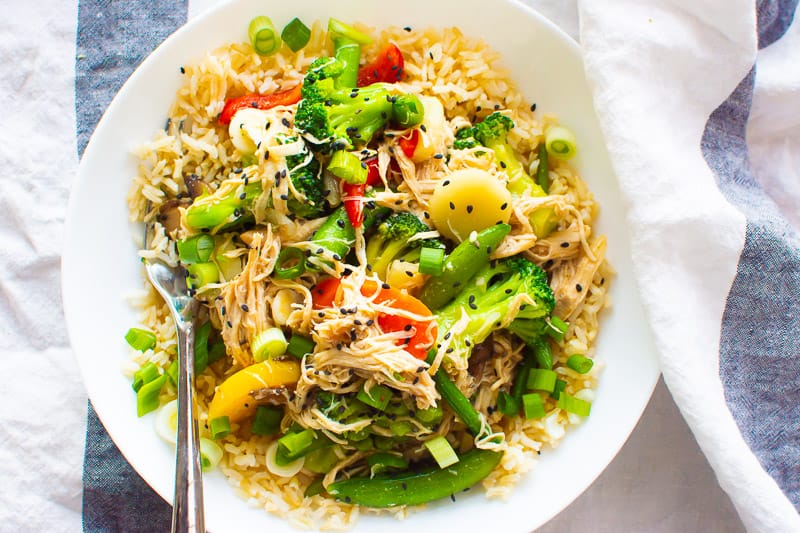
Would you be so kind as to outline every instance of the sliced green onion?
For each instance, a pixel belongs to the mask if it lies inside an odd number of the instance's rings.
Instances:
[[[429,274],[435,276],[441,275],[443,271],[445,252],[443,249],[439,248],[424,247],[420,249],[419,271],[424,274]]]
[[[414,426],[410,422],[403,420],[398,420],[390,423],[389,428],[393,435],[397,436],[402,437],[406,435],[414,430]]]
[[[395,97],[392,104],[392,119],[398,126],[406,128],[412,127],[422,123],[424,116],[424,109],[422,103],[416,95],[410,94],[403,94]]]
[[[408,467],[408,463],[402,456],[390,453],[381,452],[370,455],[367,459],[367,463],[370,469],[370,477],[373,477],[379,474],[395,470],[406,470]]]
[[[226,354],[226,348],[224,343],[221,339],[210,347],[208,351],[208,363],[209,365],[223,358]]]
[[[445,437],[440,435],[424,442],[425,446],[442,469],[457,463],[459,459],[452,447]]]
[[[552,369],[553,364],[551,347],[547,339],[539,338],[532,347],[534,358],[539,368],[548,370]]]
[[[307,354],[313,353],[316,344],[310,339],[296,333],[293,333],[289,341],[286,349],[286,353],[300,359]]]
[[[497,409],[506,416],[516,416],[519,412],[519,405],[513,396],[504,391],[501,391],[498,396],[497,401]]]
[[[566,381],[557,378],[553,392],[551,392],[550,396],[558,401],[561,393],[565,390],[567,383]]]
[[[137,415],[140,417],[158,408],[160,404],[159,397],[160,392],[167,379],[166,375],[161,376],[141,386],[137,393]]]
[[[272,435],[277,434],[280,430],[280,426],[284,413],[282,408],[274,406],[258,406],[252,423],[251,430],[254,435]]]
[[[177,440],[177,417],[178,413],[177,404],[177,399],[168,402],[158,409],[154,422],[156,433],[166,442],[174,445]]]
[[[576,139],[574,135],[568,128],[561,126],[553,126],[548,129],[545,138],[546,148],[549,154],[560,159],[568,159],[574,156],[577,150],[576,143]]]
[[[538,147],[538,161],[539,161],[537,169],[536,180],[545,193],[549,193],[549,188],[550,184],[549,177],[549,170],[548,153],[546,147],[546,143],[540,143]]]
[[[310,429],[306,429],[295,433],[289,433],[278,439],[279,447],[279,451],[285,453],[285,458],[292,461],[302,456],[311,450],[313,444],[316,439],[316,434],[314,430]]]
[[[310,497],[324,493],[325,491],[323,483],[323,478],[319,477],[314,480],[311,484],[309,484],[304,493],[304,497]]]
[[[553,315],[547,322],[548,327],[545,331],[546,334],[552,338],[557,342],[562,342],[569,326],[568,323]]]
[[[305,273],[305,256],[303,251],[295,247],[287,247],[281,249],[276,261],[274,269],[274,277],[278,279],[293,279],[298,277]]]
[[[138,328],[130,328],[126,334],[125,339],[130,346],[135,349],[143,352],[154,348],[157,342],[156,335],[151,331]]]
[[[361,45],[369,44],[372,42],[372,38],[349,25],[337,19],[331,18],[328,23],[328,29],[329,33],[333,34],[332,37],[341,36],[346,37]]]
[[[208,352],[208,340],[211,330],[211,322],[206,320],[197,330],[195,335],[194,358],[194,365],[195,373],[198,374],[202,373],[206,368],[208,364],[209,353]]]
[[[209,422],[209,430],[213,439],[219,439],[224,437],[229,434],[231,429],[229,417],[227,416],[222,416],[211,419]]]
[[[541,396],[537,393],[530,393],[522,396],[523,406],[523,410],[526,419],[532,419],[544,417],[546,413]]]
[[[584,417],[589,416],[591,409],[591,402],[580,399],[565,393],[561,393],[558,400],[558,407],[567,412],[575,414]]]
[[[431,407],[416,410],[414,417],[425,425],[431,425],[439,423],[443,418],[443,410],[441,406],[431,406]]]
[[[552,392],[554,389],[558,374],[552,370],[542,369],[531,369],[529,375],[527,383],[527,390],[538,390]]]
[[[256,336],[251,343],[251,349],[255,362],[259,362],[276,357],[285,353],[288,345],[284,333],[280,328],[272,327],[263,331]]]
[[[359,451],[364,452],[371,451],[374,447],[374,442],[372,438],[368,436],[368,438],[358,441],[350,443],[352,447]]]
[[[281,33],[281,38],[289,47],[294,52],[296,52],[303,48],[308,44],[311,35],[311,31],[299,18],[295,17],[284,27]]]
[[[201,456],[201,465],[204,471],[215,468],[221,460],[223,455],[223,450],[218,444],[202,436],[199,441]]]
[[[336,453],[337,446],[328,446],[309,452],[305,457],[305,468],[314,473],[325,474],[331,470],[340,460]]]
[[[277,31],[270,18],[266,16],[258,16],[251,20],[248,29],[248,33],[249,39],[254,49],[259,55],[266,56],[271,55],[277,52],[281,45],[281,39]]]
[[[358,156],[345,150],[339,150],[334,152],[327,168],[329,172],[350,184],[361,184],[365,183],[368,175],[368,171],[366,163],[362,162]]]
[[[279,453],[281,449],[279,441],[274,441],[268,446],[265,461],[267,469],[273,474],[283,477],[294,477],[303,468],[304,462],[303,456],[293,461],[279,460]]]
[[[589,372],[592,368],[594,363],[593,360],[582,355],[578,354],[573,355],[569,356],[566,363],[568,367],[574,370],[580,374],[585,374]]]
[[[179,365],[177,360],[174,360],[167,369],[165,373],[173,385],[173,386],[177,387],[178,381]]]
[[[373,385],[368,391],[363,387],[357,394],[356,398],[360,401],[379,410],[383,411],[388,405],[392,396],[392,391],[387,387],[380,385]]]
[[[219,280],[219,271],[217,267],[214,263],[209,262],[205,263],[196,263],[187,265],[187,284],[190,288],[195,290],[211,283],[217,283]]]
[[[201,234],[184,240],[177,241],[177,249],[180,260],[186,264],[209,262],[213,253],[215,245],[214,239],[211,235],[205,234]]]
[[[159,368],[153,362],[148,362],[141,367],[134,373],[132,385],[133,390],[137,392],[142,388],[142,386],[155,380],[160,376]]]

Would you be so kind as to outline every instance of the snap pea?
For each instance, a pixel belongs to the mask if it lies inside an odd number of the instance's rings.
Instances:
[[[343,206],[340,206],[330,215],[314,234],[312,238],[312,242],[332,254],[336,254],[342,259],[347,255],[355,241],[355,231]]]
[[[441,308],[456,296],[461,290],[461,285],[488,264],[491,251],[495,249],[512,228],[506,224],[498,224],[478,232],[474,240],[466,240],[457,246],[445,259],[442,274],[436,277],[431,277],[422,289],[419,299],[432,310]]]
[[[467,427],[472,434],[476,435],[480,432],[482,425],[480,414],[454,383],[447,374],[444,369],[440,367],[433,377],[437,389],[442,397],[458,416]],[[428,353],[427,362],[431,364],[436,354],[436,350],[432,350]]]
[[[474,485],[492,472],[502,458],[503,453],[488,450],[474,449],[463,454],[457,463],[443,469],[437,468],[417,473],[410,473],[396,477],[354,478],[336,482],[328,486],[328,493],[338,500],[374,508],[382,508],[403,505],[419,505],[456,494]]]

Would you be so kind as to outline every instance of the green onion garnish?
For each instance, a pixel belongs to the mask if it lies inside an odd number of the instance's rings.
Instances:
[[[530,393],[522,396],[523,410],[526,419],[542,418],[546,413],[541,396],[537,393]]]
[[[337,19],[331,18],[330,17],[328,25],[328,30],[332,35],[333,38],[340,37],[346,37],[361,45],[369,44],[372,42],[372,38],[349,25]]]
[[[277,52],[281,45],[281,39],[277,31],[270,18],[266,16],[254,17],[250,23],[248,29],[248,35],[251,43],[254,49],[259,55],[266,56],[271,55]]]
[[[137,393],[137,415],[140,417],[158,408],[160,404],[159,397],[160,392],[167,379],[166,375],[162,375],[157,378],[141,386]]]
[[[208,350],[208,363],[209,365],[223,358],[226,354],[226,350],[225,346],[224,341],[220,340],[213,344]]]
[[[287,459],[292,460],[299,458],[311,449],[312,445],[316,439],[316,434],[314,430],[310,429],[306,429],[302,431],[294,433],[289,433],[278,439],[279,449],[283,451]]]
[[[142,386],[155,380],[160,376],[159,368],[153,362],[148,362],[141,367],[134,373],[132,385],[133,390],[137,392],[142,388]]]
[[[210,261],[215,245],[214,238],[210,235],[206,234],[202,234],[183,240],[177,241],[177,249],[180,260],[185,264],[200,263],[204,263]]]
[[[177,360],[174,360],[167,369],[165,373],[169,379],[173,386],[177,387],[178,383],[179,364]]]
[[[276,261],[274,269],[274,277],[278,279],[293,279],[302,275],[305,271],[305,256],[303,251],[295,247],[286,247],[281,249]]]
[[[440,435],[424,442],[425,446],[442,469],[457,463],[459,459],[452,447],[445,437]]]
[[[425,425],[432,425],[441,422],[444,414],[441,406],[437,405],[422,409],[415,410],[414,417]]]
[[[219,271],[216,265],[210,262],[204,263],[196,263],[187,265],[187,285],[192,289],[197,289],[211,283],[217,283],[219,280]]]
[[[445,255],[445,251],[440,248],[423,247],[420,251],[419,270],[422,273],[437,276],[442,274]]]
[[[251,350],[255,361],[259,362],[285,354],[288,344],[283,331],[277,327],[272,327],[263,331],[256,336],[251,343]]]
[[[361,184],[365,183],[368,175],[368,170],[366,164],[360,160],[358,156],[350,152],[343,150],[339,150],[334,152],[327,168],[329,172],[350,184]]]
[[[422,123],[424,116],[424,109],[421,102],[417,96],[412,94],[396,95],[392,105],[392,119],[398,125],[405,128],[412,127]]]
[[[223,455],[223,451],[221,447],[213,441],[203,437],[200,437],[199,442],[201,457],[201,465],[204,470],[215,468],[221,460]]]
[[[219,439],[224,437],[229,434],[231,429],[229,417],[227,416],[220,416],[209,421],[209,430],[213,439]]]
[[[504,391],[501,391],[498,396],[497,401],[497,409],[506,416],[516,416],[519,412],[519,405],[514,397]]]
[[[576,152],[576,140],[574,135],[568,128],[561,126],[553,126],[548,129],[545,138],[546,148],[549,154],[560,159],[568,159],[574,156]]]
[[[296,333],[293,333],[289,341],[285,352],[299,359],[300,359],[307,354],[313,353],[316,344],[310,339]]]
[[[537,169],[536,180],[545,193],[549,193],[549,169],[548,154],[545,143],[540,143],[538,147],[538,159],[539,163]]]
[[[403,420],[398,420],[391,422],[389,428],[393,435],[397,436],[402,437],[414,430],[414,426],[410,422]]]
[[[542,369],[531,369],[529,375],[527,383],[527,390],[538,390],[552,392],[554,389],[558,374],[552,370]]]
[[[580,374],[585,374],[589,372],[592,368],[594,363],[593,360],[582,355],[578,354],[573,355],[569,356],[566,363],[568,367],[574,370]]]
[[[311,497],[325,492],[325,489],[323,485],[323,477],[318,477],[307,487],[304,493],[304,497]],[[322,471],[318,473],[323,473]],[[304,466],[308,466],[304,464]]]
[[[138,328],[130,328],[126,334],[125,339],[130,346],[135,349],[143,352],[150,349],[153,349],[156,345],[157,340],[155,334],[151,331]]]
[[[251,430],[254,435],[273,435],[278,433],[280,429],[280,424],[284,414],[283,409],[279,407],[269,406],[258,406],[252,423]]]
[[[206,321],[197,329],[195,337],[194,356],[194,365],[195,373],[198,374],[202,373],[206,368],[208,364],[208,340],[211,330],[211,321]]]
[[[340,460],[336,453],[336,446],[325,446],[325,447],[309,452],[305,457],[304,467],[310,471],[315,473],[324,474],[330,471]]]
[[[561,393],[565,390],[567,383],[565,380],[557,379],[554,389],[549,396],[557,400],[559,399]]]
[[[568,323],[555,316],[551,316],[548,322],[546,321],[548,327],[546,328],[545,333],[557,342],[562,342],[569,326]]]
[[[283,28],[280,36],[293,52],[297,52],[308,44],[311,35],[311,31],[299,18],[295,17]]]
[[[585,401],[565,393],[561,393],[558,400],[558,407],[567,412],[575,414],[584,417],[589,416],[591,408],[591,402]]]
[[[392,453],[380,452],[367,457],[367,463],[370,469],[370,476],[373,477],[376,475],[393,470],[405,470],[409,467],[407,461],[401,456]]]
[[[367,391],[364,387],[359,391],[356,397],[358,400],[379,410],[383,411],[387,406],[391,399],[392,393],[390,389],[381,385],[374,385]]]

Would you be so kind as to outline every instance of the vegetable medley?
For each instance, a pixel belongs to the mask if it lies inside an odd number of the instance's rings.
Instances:
[[[590,260],[567,275],[558,271],[560,248],[581,246],[579,232],[550,191],[552,167],[575,155],[576,139],[564,126],[550,125],[532,154],[517,154],[509,139],[515,123],[501,107],[474,117],[449,117],[440,99],[405,84],[404,52],[391,42],[370,57],[361,56],[371,37],[334,18],[327,26],[333,54],[313,60],[299,83],[268,94],[229,94],[216,120],[217,133],[230,141],[235,157],[217,177],[184,175],[182,191],[149,213],[172,242],[195,298],[203,303],[197,326],[195,370],[221,376],[204,418],[204,461],[213,465],[223,454],[219,441],[233,437],[267,439],[266,467],[273,476],[303,476],[306,493],[370,507],[417,505],[461,492],[488,476],[500,464],[505,447],[507,420],[540,420],[554,407],[577,416],[588,416],[591,402],[564,391],[565,382],[554,367],[553,347],[562,341],[586,293],[575,279],[592,279],[602,259],[604,240],[588,252]],[[254,51],[265,56],[276,53],[284,42],[294,53],[306,46],[312,31],[296,18],[279,34],[268,17],[257,17],[248,31]],[[151,362],[142,366],[133,377],[140,416],[160,408],[167,385],[176,381],[176,361],[164,372]],[[138,351],[152,350],[158,342],[153,332],[132,327],[125,339]],[[592,358],[572,353],[565,364],[580,375],[592,370]],[[159,409],[158,418],[168,425],[173,407]],[[544,258],[533,246],[556,243]]]

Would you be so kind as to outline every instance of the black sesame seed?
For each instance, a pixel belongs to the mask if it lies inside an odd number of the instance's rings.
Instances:
[[[505,294],[510,294],[514,291],[513,290],[509,288],[505,290]]]
[[[285,201],[288,200],[288,195],[284,194],[279,195],[280,199]]]
[[[554,262],[552,259],[548,259],[543,265],[542,264],[543,268],[547,269],[553,266]]]
[[[324,251],[324,249],[322,248],[318,248],[315,253],[318,255],[323,253]]]
[[[334,253],[333,256],[332,256],[335,261],[341,261],[341,256],[338,254]]]
[[[246,192],[245,194],[244,192],[239,195],[239,199],[244,200],[246,197]]]
[[[434,59],[433,56],[432,51],[429,51],[429,55],[428,53],[430,59],[432,60]]]
[[[469,306],[472,310],[476,310],[478,309],[477,305],[473,302],[471,302],[470,304],[469,302]]]
[[[390,289],[390,285],[387,283],[383,283],[382,286],[383,289]]]
[[[500,207],[501,210],[503,210],[507,209],[508,205],[507,201],[506,203],[503,203]]]
[[[228,328],[232,328],[232,324],[231,321],[226,321],[226,324]]]
[[[444,155],[440,153],[438,153],[434,155],[435,160],[436,159],[443,159],[444,157]]]
[[[536,111],[537,105],[538,104],[534,103],[530,106],[530,110],[533,112]]]
[[[246,304],[242,304],[241,307],[244,312],[249,312],[249,308]]]
[[[374,320],[372,319],[370,319],[366,321],[365,325],[368,326],[372,326],[374,324]]]
[[[324,312],[320,311],[319,313],[318,311],[318,315],[320,318],[324,318],[325,314]]]
[[[238,174],[242,173],[243,171],[243,169],[241,168],[237,168],[233,170],[233,173]]]
[[[450,180],[445,180],[442,184],[443,187],[447,186],[448,184],[449,186]]]
[[[472,213],[472,212],[474,208],[472,205],[467,205],[466,209],[467,213]]]
[[[425,219],[429,219],[430,218],[430,214],[426,211],[423,212],[423,216]]]
[[[402,29],[407,32],[411,32],[412,30],[413,29],[409,26],[407,26]]]
[[[423,132],[427,132],[427,129],[425,125],[421,123],[420,128]]]
[[[576,286],[575,287],[577,292],[582,292],[583,288],[581,284],[576,284]]]
[[[414,274],[410,271],[405,271],[405,274],[409,277],[413,277]]]
[[[285,127],[289,128],[291,125],[288,119],[284,117],[281,122]]]
[[[372,267],[369,263],[367,264],[366,265],[366,270],[368,271],[372,271]]]
[[[182,66],[181,65],[180,70],[181,74],[185,74],[185,72],[186,72],[184,67]]]
[[[500,109],[500,105],[499,104],[495,104],[494,106],[494,110],[498,110]]]
[[[605,281],[605,278],[603,278],[605,277],[601,278],[600,283],[601,286],[604,285]]]
[[[451,210],[455,210],[455,204],[453,202],[449,202],[449,206]]]
[[[420,379],[419,376],[415,376],[414,380],[412,381],[412,385],[416,385],[418,384]]]
[[[563,248],[567,248],[571,245],[567,242],[563,242],[559,245]]]
[[[340,228],[344,228],[345,227],[345,223],[344,220],[340,219],[337,219],[336,223]]]

